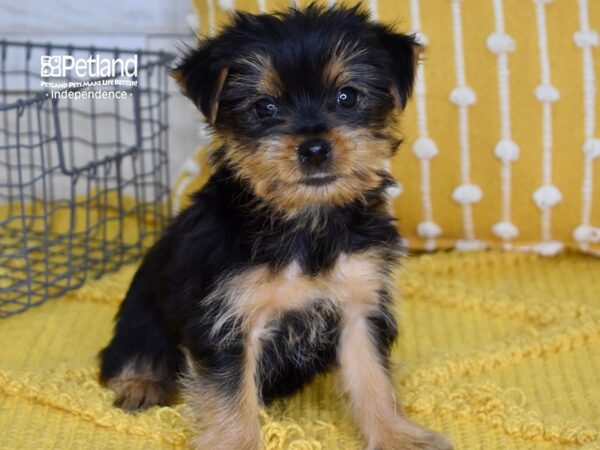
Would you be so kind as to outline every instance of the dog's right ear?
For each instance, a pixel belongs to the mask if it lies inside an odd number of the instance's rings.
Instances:
[[[213,38],[203,42],[196,48],[189,51],[171,72],[171,76],[176,80],[183,93],[194,102],[197,107],[204,115],[211,125],[215,124],[217,117],[220,95],[227,77],[228,69],[215,53],[216,42]]]

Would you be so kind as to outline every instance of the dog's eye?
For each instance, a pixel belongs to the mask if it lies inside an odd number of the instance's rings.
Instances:
[[[277,112],[277,107],[273,101],[273,100],[267,98],[263,98],[258,100],[255,104],[255,108],[257,115],[261,118],[273,117]]]
[[[349,87],[344,87],[340,89],[337,95],[337,101],[340,106],[347,108],[351,108],[356,104],[358,96],[358,92],[354,88],[347,86]]]

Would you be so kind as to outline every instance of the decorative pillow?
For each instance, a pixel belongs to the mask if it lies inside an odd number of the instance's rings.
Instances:
[[[426,47],[413,98],[402,118],[402,127],[405,142],[393,161],[393,172],[402,187],[393,200],[401,231],[412,248],[430,250],[454,247],[465,250],[493,247],[532,251],[551,256],[568,247],[600,255],[600,138],[597,88],[600,77],[600,51],[599,46],[600,0],[372,0],[363,4],[377,20],[397,22],[402,31],[415,32]],[[231,9],[272,11],[289,6],[289,2],[256,0],[196,0],[200,35],[211,35],[227,20]],[[181,205],[183,194],[199,187],[208,174],[201,152],[186,163],[175,189],[176,203]]]

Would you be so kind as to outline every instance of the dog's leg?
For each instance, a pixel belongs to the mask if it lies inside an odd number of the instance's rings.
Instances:
[[[160,313],[151,298],[156,295],[155,281],[159,272],[148,265],[154,262],[150,255],[137,273],[118,314],[114,335],[107,347],[100,352],[100,381],[115,392],[115,405],[129,411],[139,411],[158,404],[163,405],[168,403],[175,390],[175,376],[180,370],[183,359],[181,352],[170,335]]]
[[[242,338],[224,348],[194,347],[185,350],[187,365],[187,371],[182,381],[184,397],[200,430],[192,440],[192,447],[199,450],[256,450],[262,447],[259,416],[260,403],[257,385],[257,367],[260,350],[260,332],[249,332],[247,338]]]
[[[377,312],[363,304],[349,304],[344,310],[338,357],[342,382],[352,404],[352,411],[356,421],[367,441],[367,450],[447,450],[452,448],[450,443],[442,435],[416,425],[405,416],[400,405],[396,403],[395,393],[387,368],[387,355],[377,345],[377,328],[369,317]]]

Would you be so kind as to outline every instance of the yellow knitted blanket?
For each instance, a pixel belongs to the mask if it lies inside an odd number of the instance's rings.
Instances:
[[[570,253],[548,260],[530,254],[467,253],[446,253],[414,257],[406,261],[398,282],[404,298],[400,317],[403,333],[394,353],[396,381],[408,413],[416,420],[450,435],[459,449],[475,449],[600,448],[600,260]],[[133,416],[111,406],[112,394],[98,385],[96,354],[110,337],[113,317],[135,268],[127,267],[64,297],[0,322],[0,449],[144,449],[184,447],[189,431],[186,425],[184,404],[153,409]],[[361,449],[360,441],[346,411],[346,403],[335,394],[333,375],[323,377],[299,395],[269,407],[263,414],[263,435],[267,450]]]

